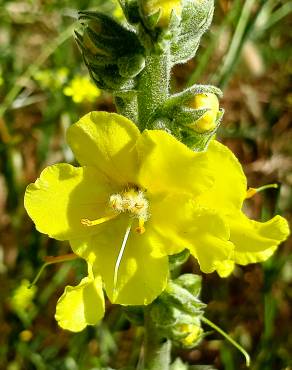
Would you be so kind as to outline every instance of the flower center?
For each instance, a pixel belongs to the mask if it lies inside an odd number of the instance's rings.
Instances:
[[[135,229],[137,233],[142,234],[146,231],[144,225],[149,217],[149,202],[145,196],[145,192],[139,189],[132,187],[134,188],[129,188],[120,193],[112,194],[109,199],[109,207],[114,212],[110,215],[93,221],[86,219],[82,219],[81,223],[86,226],[94,226],[105,222],[115,218],[122,213],[128,213],[132,219],[138,219],[138,227]]]
[[[144,225],[145,221],[149,218],[149,203],[145,196],[145,193],[141,190],[137,190],[132,188],[120,193],[114,194],[110,196],[109,204],[112,209],[117,213],[129,213],[132,218],[138,219],[139,225],[136,229],[137,232],[141,234],[145,232],[145,228]]]
[[[117,289],[118,273],[122,259],[131,230],[134,219],[138,219],[138,225],[135,230],[139,234],[143,234],[145,231],[144,223],[149,219],[149,202],[145,196],[145,192],[135,187],[127,189],[120,193],[112,194],[109,199],[109,207],[111,211],[110,215],[97,219],[98,220],[81,219],[81,223],[85,226],[93,226],[101,224],[116,218],[122,213],[128,213],[130,217],[129,223],[124,236],[117,258],[114,269],[113,290],[114,301],[117,294]]]

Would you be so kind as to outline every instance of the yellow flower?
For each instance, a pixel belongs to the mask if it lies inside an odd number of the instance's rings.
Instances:
[[[34,75],[34,79],[39,82],[40,86],[44,89],[58,89],[64,85],[66,83],[69,72],[68,68],[64,67],[63,67],[56,70],[52,70],[48,69],[37,71]]]
[[[76,103],[80,103],[86,101],[90,102],[94,102],[98,96],[100,96],[101,92],[100,91],[90,80],[87,76],[75,76],[68,86],[65,87],[63,91],[66,96],[71,96],[73,101]]]
[[[189,104],[191,108],[198,109],[209,109],[203,116],[193,123],[189,124],[188,126],[198,132],[203,132],[213,130],[216,126],[217,115],[219,111],[219,103],[218,99],[216,95],[212,93],[205,93],[201,94],[196,94],[193,99]]]
[[[288,234],[287,222],[279,216],[264,224],[248,220],[240,211],[246,192],[246,180],[239,163],[227,148],[214,140],[206,153],[194,152],[162,130],[146,130],[141,134],[135,124],[120,115],[103,112],[92,112],[70,127],[67,134],[67,139],[81,167],[74,167],[68,164],[58,164],[46,168],[36,182],[28,186],[25,196],[25,208],[35,223],[38,230],[58,240],[69,240],[73,251],[88,262],[89,274],[77,287],[67,288],[57,307],[57,320],[62,327],[78,332],[87,324],[94,324],[103,314],[102,282],[110,301],[125,305],[145,305],[151,303],[165,288],[168,277],[168,256],[188,248],[199,261],[202,271],[211,272],[217,269],[221,275],[226,275],[233,267],[234,262],[247,263],[265,259]]]

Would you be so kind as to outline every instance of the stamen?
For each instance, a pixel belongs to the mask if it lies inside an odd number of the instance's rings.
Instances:
[[[138,222],[139,224],[139,226],[134,230],[138,233],[142,235],[145,231],[145,227],[144,226],[145,220],[143,218],[139,218]]]
[[[257,193],[267,189],[273,188],[277,189],[279,187],[278,184],[270,184],[257,188],[250,188],[247,190],[246,199],[250,199],[251,198]]]
[[[125,249],[129,236],[131,229],[132,225],[132,221],[131,221],[128,226],[125,233],[121,248],[118,255],[114,270],[114,274],[113,291],[113,299],[115,302],[117,292],[116,289],[117,281],[118,277],[118,273],[120,265]]]
[[[119,214],[116,214],[108,216],[95,220],[91,220],[84,218],[85,219],[81,219],[81,224],[88,227],[98,225],[111,220],[117,217],[118,215]]]

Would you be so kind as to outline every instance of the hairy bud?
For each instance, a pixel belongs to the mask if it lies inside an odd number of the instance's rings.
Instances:
[[[219,103],[218,99],[216,95],[212,93],[204,93],[195,95],[193,99],[189,104],[190,107],[196,109],[208,109],[208,111],[203,114],[199,119],[194,122],[187,125],[189,127],[193,129],[198,132],[204,132],[213,130],[217,124],[217,117],[219,110]]]

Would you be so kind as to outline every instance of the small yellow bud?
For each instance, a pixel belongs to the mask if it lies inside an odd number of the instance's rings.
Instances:
[[[37,289],[34,285],[30,288],[29,289],[30,283],[26,280],[22,280],[20,285],[13,291],[12,296],[10,300],[11,307],[13,311],[17,312],[26,310],[33,305],[33,300],[35,296]]]
[[[160,8],[161,10],[161,15],[157,24],[157,26],[161,28],[165,28],[168,26],[170,19],[172,11],[175,11],[176,15],[180,16],[182,8],[181,1],[182,0],[142,0],[142,7],[143,11],[146,16],[149,16],[156,13]]]
[[[24,342],[28,342],[32,339],[33,335],[31,331],[29,330],[24,330],[20,332],[19,336],[20,340]]]
[[[219,111],[219,103],[218,99],[216,95],[212,93],[205,93],[201,94],[195,95],[193,99],[189,104],[190,107],[196,109],[211,109],[207,112],[200,118],[196,121],[187,126],[198,132],[203,132],[212,130],[216,127],[216,123],[217,115]]]
[[[188,333],[188,335],[180,340],[181,344],[187,347],[192,347],[190,346],[195,345],[198,340],[199,339],[203,332],[203,330],[200,326],[192,324],[181,324],[179,330],[184,333]]]

